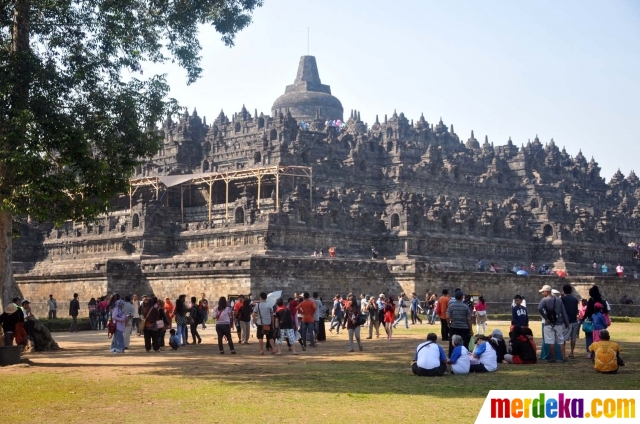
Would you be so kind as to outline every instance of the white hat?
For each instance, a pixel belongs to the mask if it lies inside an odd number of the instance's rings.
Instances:
[[[538,291],[541,292],[552,292],[552,289],[550,285],[545,285]]]
[[[4,312],[8,314],[12,314],[16,312],[17,311],[17,307],[14,303],[10,303],[4,307]]]
[[[385,296],[382,292],[379,296],[379,298],[384,298]]]

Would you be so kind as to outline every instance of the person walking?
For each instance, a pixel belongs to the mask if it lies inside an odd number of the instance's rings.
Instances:
[[[242,336],[242,326],[239,319],[240,315],[240,311],[243,306],[245,298],[244,295],[239,295],[232,307],[233,311],[234,322],[237,336],[238,338],[238,343],[242,344],[243,337]]]
[[[216,331],[218,338],[218,345],[220,354],[224,354],[223,338],[226,337],[231,354],[236,354],[233,343],[233,339],[231,333],[231,326],[233,322],[233,310],[228,306],[226,297],[223,296],[219,298],[217,307],[213,311],[216,318]]]
[[[441,326],[441,341],[449,341],[449,327],[447,319],[447,311],[449,304],[450,300],[451,300],[447,289],[443,289],[442,296],[438,299],[438,303],[436,308],[436,312],[440,318]]]
[[[244,298],[240,309],[238,313],[238,320],[240,328],[241,343],[245,345],[249,343],[249,340],[251,332],[251,327],[250,325],[252,309],[250,300],[248,298]]]
[[[380,323],[379,314],[379,310],[375,297],[371,296],[367,304],[366,310],[369,315],[369,334],[367,339],[372,339],[373,331],[375,328],[376,336],[379,339],[379,331]]]
[[[203,318],[201,312],[202,310],[198,307],[197,299],[194,295],[191,299],[191,307],[189,311],[192,321],[190,324],[190,330],[192,338],[192,342],[195,346],[196,342],[196,338],[199,345],[202,341],[197,329],[199,324],[202,324]]]
[[[470,339],[473,334],[472,326],[471,312],[468,306],[462,301],[464,296],[463,291],[455,291],[454,296],[455,300],[447,304],[446,320],[449,333],[447,340],[449,341],[449,357],[451,357],[454,348],[451,340],[451,336],[456,334],[461,336],[464,342],[464,346],[468,346]]]
[[[404,299],[405,294],[406,293],[402,292],[399,297],[398,302],[398,317],[395,321],[393,325],[394,330],[396,328],[398,323],[402,321],[403,318],[404,320],[406,329],[409,329],[408,320],[406,312],[406,303]]]
[[[69,331],[72,332],[77,332],[77,318],[79,313],[80,307],[80,306],[77,293],[73,293],[73,298],[70,302],[69,310],[69,314],[72,318],[72,322]]]
[[[284,306],[284,301],[280,298],[276,302],[276,307],[277,307],[274,318],[276,326],[279,335],[275,342],[276,355],[282,355],[281,346],[284,340],[286,339],[289,345],[293,355],[298,355],[295,344],[297,340],[298,335],[293,326],[292,318],[289,309]]]
[[[303,351],[306,350],[307,340],[310,336],[311,342],[311,347],[317,347],[314,336],[314,316],[317,308],[315,302],[311,300],[308,292],[304,292],[303,297],[304,301],[298,305],[297,309],[302,315],[302,320],[300,330]]]
[[[124,332],[126,329],[126,324],[129,319],[128,318],[124,310],[125,302],[124,300],[118,300],[115,305],[112,311],[111,317],[114,322],[116,327],[115,330],[110,351],[113,353],[124,353],[125,347]]]
[[[56,319],[57,309],[57,302],[54,298],[52,293],[49,296],[49,300],[47,301],[48,307],[48,316],[49,320],[54,319]]]
[[[264,347],[263,338],[266,337],[267,341],[271,346],[275,346],[274,335],[272,324],[272,307],[266,302],[267,296],[266,292],[261,292],[259,296],[261,301],[255,305],[252,318],[256,322],[257,328],[257,335],[260,351],[260,355],[264,355]],[[275,354],[274,349],[271,354]]]
[[[479,296],[478,300],[474,306],[476,317],[476,327],[477,325],[476,333],[485,335],[486,329],[487,317],[486,304],[485,300],[483,296]]]
[[[131,300],[133,308],[133,316],[131,324],[132,328],[132,330],[135,329],[138,336],[140,336],[141,335],[140,330],[140,324],[141,320],[140,315],[140,305],[137,294],[134,294]]]
[[[90,323],[90,329],[92,330],[97,330],[98,314],[97,303],[95,298],[91,298],[88,304],[88,308]]]
[[[159,319],[159,310],[157,298],[155,296],[147,300],[146,304],[143,303],[143,308],[144,324],[143,333],[144,337],[145,351],[150,352],[152,348],[155,353],[159,351],[157,332],[157,322]]]
[[[355,336],[360,352],[363,348],[360,338],[360,327],[359,320],[361,313],[355,294],[349,298],[349,305],[346,309],[343,323],[342,325],[343,329],[347,327],[349,339],[349,353],[354,352],[353,340]]]
[[[176,300],[175,309],[174,313],[177,327],[177,334],[181,341],[181,346],[189,345],[187,337],[186,330],[188,322],[187,315],[186,317],[187,309],[185,303],[185,299],[181,296]]]
[[[561,299],[569,321],[569,326],[563,336],[565,345],[565,352],[566,350],[566,343],[570,341],[570,351],[569,358],[574,358],[574,351],[580,328],[580,324],[578,320],[579,306],[579,301],[576,297],[572,295],[572,286],[566,283],[563,287],[563,293],[560,299]]]
[[[392,296],[388,296],[384,308],[384,324],[387,334],[387,339],[391,341],[394,326],[393,326],[395,318],[395,310],[396,308]]]
[[[340,324],[342,322],[343,314],[343,306],[341,300],[341,295],[337,294],[334,298],[332,314],[332,317],[330,325],[330,332],[332,332],[335,326],[337,334],[339,334]]]
[[[327,308],[324,304],[321,297],[319,300],[320,307],[319,320],[319,327],[317,341],[322,342],[326,341],[326,334],[325,323],[327,316]]]
[[[413,291],[410,307],[410,309],[412,325],[416,325],[417,321],[418,322],[422,325],[422,321],[418,313],[420,309],[420,303],[417,294]]]
[[[323,305],[319,297],[319,293],[314,291],[312,295],[313,297],[313,301],[316,307],[314,314],[314,324],[313,331],[314,343],[317,348],[317,342],[319,337],[320,325],[320,319],[321,309]]]
[[[201,298],[198,303],[198,307],[200,312],[202,324],[202,330],[206,329],[206,323],[208,319],[209,312],[209,308],[208,301],[205,297],[205,293],[201,293]]]
[[[130,340],[133,326],[133,321],[136,308],[132,303],[130,296],[125,296],[124,303],[122,309],[126,317],[125,326],[123,334],[124,342],[124,348],[125,350],[129,349],[130,344]],[[116,324],[116,330],[117,328],[117,322]]]

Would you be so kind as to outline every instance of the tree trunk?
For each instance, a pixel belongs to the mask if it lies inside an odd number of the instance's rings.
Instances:
[[[20,113],[28,107],[29,97],[29,87],[30,73],[27,68],[28,64],[27,60],[30,48],[29,43],[30,0],[15,0],[14,18],[12,32],[12,49],[13,85],[10,96],[10,113],[14,119],[18,117]],[[12,262],[12,214],[7,211],[0,211],[0,291],[2,298],[2,307],[10,302],[13,297],[21,297],[14,280]],[[6,164],[0,162],[0,182],[5,183],[7,173]],[[20,126],[10,129],[15,132],[24,134],[25,128]],[[0,148],[11,151],[14,147],[10,145],[4,145]],[[3,203],[4,198],[0,194],[0,207]],[[3,187],[2,193],[10,192],[7,188]]]
[[[0,212],[0,283],[2,290],[2,307],[11,302],[12,297],[20,297],[20,293],[14,280],[12,262],[12,215],[8,212]]]

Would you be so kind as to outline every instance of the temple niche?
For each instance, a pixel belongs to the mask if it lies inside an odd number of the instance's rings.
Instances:
[[[322,83],[315,57],[303,56],[293,83],[275,100],[268,114],[242,105],[235,113],[222,110],[210,121],[195,109],[167,118],[160,127],[164,140],[155,157],[143,159],[133,172],[132,192],[113,200],[113,210],[93,223],[69,222],[56,229],[50,224],[30,224],[17,243],[15,261],[30,264],[27,269],[41,269],[106,258],[171,258],[203,255],[221,257],[238,254],[298,256],[336,245],[339,255],[366,258],[374,244],[382,257],[425,260],[435,269],[446,263],[447,269],[472,269],[480,256],[502,264],[544,262],[578,272],[591,262],[630,262],[633,253],[627,246],[640,237],[640,180],[633,171],[627,177],[619,170],[608,183],[600,175],[598,163],[578,152],[574,157],[552,139],[544,144],[536,134],[532,141],[496,141],[472,131],[467,139],[441,118],[409,117],[400,111],[377,115],[373,124],[364,123],[358,110],[345,111],[340,100],[332,94],[330,86]]]

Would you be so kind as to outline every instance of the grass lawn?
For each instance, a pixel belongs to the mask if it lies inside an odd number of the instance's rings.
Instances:
[[[133,337],[131,350],[123,355],[109,354],[106,333],[90,332],[54,334],[63,349],[58,352],[29,354],[32,365],[0,368],[4,397],[3,422],[23,421],[49,423],[93,422],[116,423],[165,422],[190,419],[203,423],[337,423],[341,422],[364,423],[392,421],[403,418],[424,419],[430,422],[448,420],[458,424],[473,423],[487,394],[490,389],[640,389],[640,376],[637,365],[640,360],[640,325],[631,323],[614,323],[610,329],[613,340],[621,344],[626,366],[616,375],[597,375],[586,357],[583,338],[579,339],[575,359],[568,364],[500,365],[497,373],[431,378],[413,376],[409,366],[415,347],[431,331],[439,333],[439,326],[417,325],[408,330],[397,328],[392,341],[382,339],[364,340],[364,353],[349,353],[346,334],[327,334],[328,341],[295,357],[284,351],[281,357],[259,356],[255,336],[249,345],[236,347],[239,355],[219,354],[213,325],[202,332],[203,344],[182,348],[176,352],[145,353],[142,338]],[[489,329],[500,328],[506,336],[508,329],[506,321],[496,325],[489,322]],[[535,323],[534,334],[539,337],[541,329]],[[7,394],[15,394],[9,402]]]

